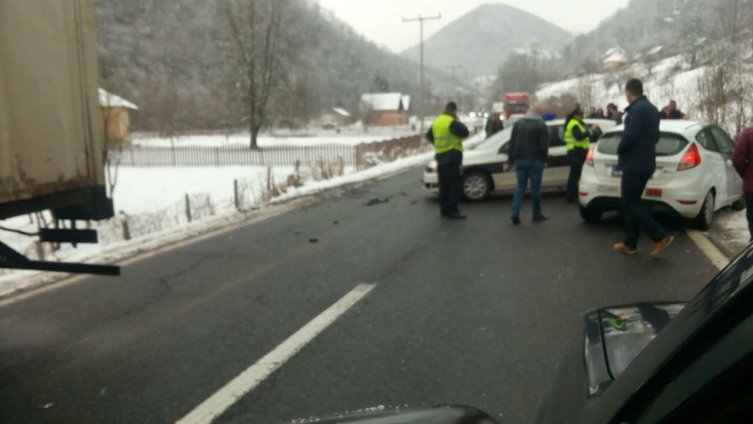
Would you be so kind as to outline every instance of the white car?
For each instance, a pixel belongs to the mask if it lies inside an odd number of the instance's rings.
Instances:
[[[508,169],[508,151],[511,134],[511,128],[509,127],[486,140],[467,149],[464,154],[462,168],[464,197],[468,200],[476,201],[483,200],[493,193],[511,193],[515,190],[517,183],[516,174]],[[547,122],[550,132],[550,144],[549,157],[543,177],[542,190],[563,189],[566,185],[569,173],[569,162],[564,141],[564,120],[560,119]],[[425,167],[422,183],[424,189],[432,193],[438,193],[438,185],[437,164],[435,160]],[[616,124],[612,120],[586,119],[586,125],[596,124],[604,131],[612,129]]]
[[[711,226],[715,211],[728,206],[738,209],[744,209],[742,181],[734,169],[731,159],[735,144],[730,136],[717,126],[686,120],[662,120],[660,126],[660,139],[656,147],[657,159],[657,169],[649,183],[643,197],[655,211],[670,210],[685,218],[694,220],[697,226],[705,230]],[[618,167],[617,149],[625,127],[620,126],[604,134],[595,146],[591,148],[579,185],[579,195],[582,218],[588,222],[598,221],[605,212],[620,209],[621,172]]]

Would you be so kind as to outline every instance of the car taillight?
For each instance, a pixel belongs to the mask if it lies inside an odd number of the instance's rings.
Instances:
[[[594,147],[591,147],[588,152],[586,158],[586,162],[585,160],[586,165],[590,166],[594,166],[594,159],[593,161],[594,155]]]
[[[694,142],[683,156],[678,167],[678,171],[688,170],[696,167],[701,164],[701,156],[697,146]]]

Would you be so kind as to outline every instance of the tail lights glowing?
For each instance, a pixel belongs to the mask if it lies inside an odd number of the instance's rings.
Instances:
[[[688,170],[696,167],[701,164],[701,156],[697,146],[694,142],[683,156],[678,167],[678,171]]]

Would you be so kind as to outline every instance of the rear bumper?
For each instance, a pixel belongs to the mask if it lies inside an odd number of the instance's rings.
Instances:
[[[661,196],[648,196],[644,194],[643,199],[653,212],[660,213],[674,212],[685,218],[690,219],[697,217],[701,210],[704,199],[708,191],[699,187],[696,181],[690,179],[680,181],[676,180],[664,185],[655,187],[649,182],[647,190],[655,189],[661,191]],[[589,175],[585,171],[579,186],[579,197],[581,206],[591,209],[605,211],[620,210],[620,188],[619,183],[598,181],[593,174]]]

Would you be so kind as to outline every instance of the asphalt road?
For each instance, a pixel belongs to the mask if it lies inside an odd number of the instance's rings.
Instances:
[[[716,273],[708,259],[682,234],[662,261],[649,261],[645,239],[642,255],[631,259],[611,253],[611,244],[621,237],[617,219],[597,227],[582,224],[576,209],[558,197],[546,197],[544,207],[552,221],[513,228],[508,221],[510,199],[504,197],[464,206],[468,222],[440,221],[436,202],[421,192],[417,170],[345,192],[342,196],[127,265],[120,279],[92,278],[0,308],[0,422],[9,423],[164,423],[177,421],[359,284],[374,284],[376,288],[220,417],[220,423],[271,423],[380,405],[469,404],[483,409],[507,423],[532,422],[544,395],[551,389],[560,359],[573,339],[581,335],[581,314],[597,307],[641,301],[688,300]]]

